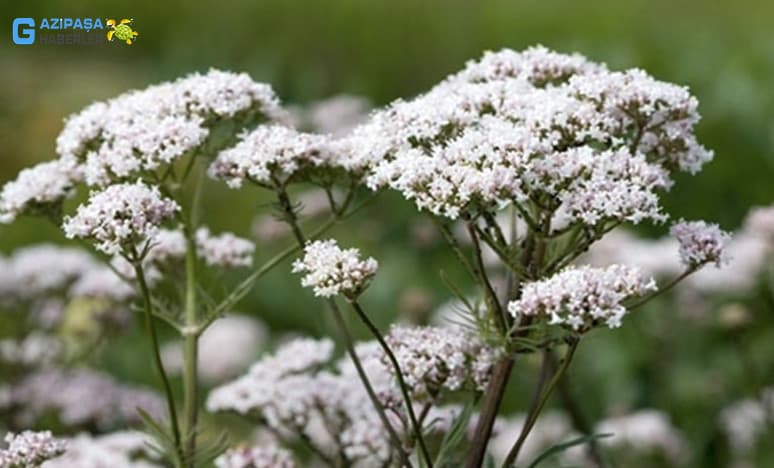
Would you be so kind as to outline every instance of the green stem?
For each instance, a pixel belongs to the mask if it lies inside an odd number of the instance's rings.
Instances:
[[[190,226],[186,226],[186,243],[187,243],[185,264],[186,272],[185,310],[184,344],[184,373],[183,377],[184,389],[184,426],[186,433],[186,465],[192,468],[194,467],[193,456],[196,450],[198,407],[198,349],[196,283],[196,246]]]
[[[393,367],[407,410],[414,434],[418,442],[422,455],[425,460],[426,466],[432,468],[432,459],[426,446],[422,433],[421,426],[416,416],[407,386],[404,381],[403,374],[397,359],[392,351],[384,339],[381,333],[375,325],[365,313],[359,303],[355,299],[348,300],[355,311],[374,337],[378,342],[390,361]]]
[[[536,405],[532,407],[528,415],[521,432],[517,440],[509,452],[502,466],[504,468],[511,467],[515,461],[525,441],[552,392],[569,366],[580,341],[579,337],[571,337],[568,349],[562,362],[543,391]]]
[[[152,304],[151,295],[147,283],[140,259],[134,259],[132,262],[134,266],[135,273],[139,284],[144,303],[144,312],[146,327],[148,331],[155,366],[163,385],[165,395],[167,403],[172,433],[176,448],[178,452],[176,455],[177,459],[176,466],[180,466],[179,462],[183,457],[181,442],[180,431],[177,418],[177,413],[174,400],[174,395],[160,355],[159,341],[153,320]]]
[[[349,331],[343,316],[333,300],[329,300],[329,304],[339,329],[344,339],[345,345],[347,352],[355,367],[359,377],[379,417],[399,455],[404,466],[412,467],[408,456],[403,448],[403,445],[399,436],[390,422],[379,399],[374,390],[358,356],[354,348],[354,341]]]
[[[359,358],[355,351],[353,341],[340,310],[332,298],[328,298],[326,302],[332,311],[338,327],[345,339],[345,344],[349,355],[368,394],[371,401],[400,456],[403,466],[411,467],[408,455],[404,450],[399,436],[389,421],[382,405],[374,391],[369,379],[363,368]],[[288,195],[284,188],[277,188],[278,203],[285,214],[285,220],[290,226],[299,247],[303,248],[306,243],[306,239],[299,225],[298,219]]]

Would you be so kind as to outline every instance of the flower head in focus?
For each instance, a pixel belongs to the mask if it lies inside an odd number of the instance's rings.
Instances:
[[[110,186],[101,191],[93,192],[86,203],[78,207],[75,216],[65,218],[63,226],[66,237],[92,240],[96,244],[97,249],[109,255],[126,254],[131,249],[143,250],[157,233],[161,224],[175,215],[179,208],[176,202],[168,198],[164,198],[157,187],[151,187],[140,181],[133,183],[125,183]]]
[[[68,159],[61,159],[41,163],[35,166],[22,170],[14,181],[9,182],[4,185],[0,194],[0,222],[7,223],[12,222],[18,215],[45,213],[58,214],[62,201],[71,195],[75,184],[81,179],[74,160]]]
[[[621,320],[628,311],[622,303],[627,299],[643,295],[656,289],[655,280],[642,275],[639,269],[620,265],[612,265],[605,268],[596,268],[588,266],[570,267],[546,279],[525,284],[520,298],[509,303],[508,310],[514,317],[527,316],[541,316],[549,319],[548,323],[564,326],[576,332],[584,332],[601,323],[605,324],[610,328],[618,328],[621,324]]]
[[[323,297],[332,297],[338,295],[342,295],[349,299],[355,298],[365,290],[378,269],[378,263],[374,258],[361,259],[359,250],[355,248],[341,249],[336,240],[315,241],[307,244],[304,249],[305,255],[293,263],[293,272],[305,274],[300,284],[305,287],[312,287],[316,296]]]

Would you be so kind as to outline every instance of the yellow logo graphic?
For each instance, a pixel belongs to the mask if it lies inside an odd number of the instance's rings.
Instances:
[[[128,44],[131,45],[134,39],[138,36],[138,32],[133,30],[130,25],[134,19],[123,19],[117,24],[115,19],[108,19],[106,23],[109,28],[111,28],[107,33],[107,37],[108,41],[112,42],[114,38],[118,38],[119,40],[124,41]]]

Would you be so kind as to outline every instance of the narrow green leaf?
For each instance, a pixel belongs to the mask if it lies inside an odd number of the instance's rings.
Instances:
[[[547,459],[560,453],[572,447],[590,442],[594,440],[611,436],[614,434],[608,433],[604,433],[602,434],[592,434],[579,437],[560,444],[555,445],[546,450],[532,461],[528,468],[534,468]]]

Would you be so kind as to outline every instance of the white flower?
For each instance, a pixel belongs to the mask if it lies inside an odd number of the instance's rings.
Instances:
[[[74,161],[61,159],[42,163],[21,171],[15,180],[5,184],[0,193],[0,222],[9,223],[22,214],[36,214],[48,206],[57,204],[71,195],[74,185],[78,182],[80,177],[76,167]]]
[[[637,70],[616,74],[579,56],[558,54],[539,47],[520,53],[508,50],[487,54],[479,61],[469,63],[463,71],[444,80],[428,92],[408,101],[399,100],[379,112],[337,144],[342,158],[350,168],[367,168],[366,182],[371,189],[390,187],[432,214],[455,218],[467,211],[496,211],[510,204],[534,200],[547,200],[552,209],[567,213],[568,222],[596,225],[609,220],[637,222],[647,219],[663,221],[658,194],[671,186],[670,173],[676,169],[695,172],[713,156],[696,142],[692,129],[697,121],[696,100],[683,88],[656,80]]]
[[[273,186],[276,182],[283,183],[302,171],[313,168],[332,164],[333,156],[328,136],[298,132],[290,128],[278,125],[270,126],[260,126],[251,132],[241,135],[241,140],[236,146],[222,151],[211,165],[208,172],[212,178],[224,180],[231,188],[238,188],[247,180],[255,183]]]
[[[495,52],[487,51],[479,61],[472,60],[467,63],[465,69],[449,78],[451,80],[464,80],[470,82],[482,82],[512,78],[519,78],[527,80],[534,85],[539,87],[564,82],[572,76],[578,74],[586,74],[605,70],[604,65],[595,64],[579,54],[566,55],[552,51],[539,45],[528,48],[521,52],[505,49]]]
[[[96,261],[84,251],[72,248],[61,247],[50,244],[40,244],[18,249],[8,260],[4,261],[0,273],[4,278],[0,283],[0,292],[5,296],[23,299],[31,299],[42,294],[55,292],[66,287],[81,276],[97,267]]]
[[[371,279],[376,273],[379,264],[374,258],[361,259],[359,250],[355,248],[341,249],[336,240],[316,241],[307,244],[304,249],[305,255],[293,263],[293,272],[305,274],[301,281],[303,287],[312,287],[316,296],[325,297],[332,297],[340,294],[350,298],[358,296],[368,285]]]
[[[331,340],[296,339],[282,346],[275,354],[264,357],[254,365],[247,374],[212,391],[207,400],[207,408],[212,411],[234,411],[255,416],[274,433],[304,437],[320,451],[335,456],[342,453],[357,466],[381,465],[390,458],[392,452],[387,434],[349,358],[339,360],[331,371],[321,370],[329,362],[333,346]],[[400,412],[400,401],[394,381],[381,359],[378,342],[356,344],[356,351],[381,401]],[[397,417],[392,425],[399,427]]]
[[[296,464],[289,452],[276,446],[253,446],[249,447],[238,447],[230,449],[215,460],[215,466],[218,468],[295,468]]]
[[[196,233],[196,242],[198,255],[202,257],[207,265],[225,268],[233,268],[248,267],[252,265],[255,246],[252,241],[238,237],[230,232],[226,232],[216,236],[211,235],[208,228],[199,228]]]
[[[703,221],[695,221],[691,222],[681,221],[672,226],[670,234],[676,238],[679,243],[679,254],[682,261],[686,266],[693,268],[712,262],[719,267],[727,262],[725,249],[730,240],[730,236],[727,232],[723,231],[715,224],[709,224]]]
[[[143,388],[123,385],[107,375],[85,369],[75,370],[48,369],[29,374],[10,388],[10,405],[15,411],[13,419],[19,422],[30,424],[45,414],[56,415],[64,426],[96,427],[101,429],[141,422],[137,411],[138,406],[155,417],[165,414],[165,407],[160,397],[155,393]]]
[[[110,255],[119,254],[126,254],[132,249],[142,250],[155,236],[161,223],[173,217],[179,209],[177,203],[170,199],[162,197],[157,187],[150,187],[140,181],[133,183],[125,183],[110,186],[101,191],[92,193],[86,203],[78,207],[75,216],[65,218],[63,225],[66,237],[89,239],[95,242],[98,249]]]
[[[441,391],[458,391],[466,385],[480,391],[485,389],[489,379],[491,370],[499,354],[496,350],[485,345],[472,333],[461,328],[437,327],[411,327],[395,325],[384,338],[397,359],[405,382],[416,399],[427,399],[434,400],[439,398]],[[393,366],[388,363],[387,356],[382,357],[390,372],[394,372]]]
[[[549,319],[548,323],[560,325],[583,332],[602,322],[610,328],[618,328],[621,324],[621,320],[627,311],[623,304],[625,300],[656,290],[655,281],[642,275],[639,269],[620,265],[612,265],[606,268],[596,268],[588,266],[569,267],[549,278],[524,284],[520,298],[509,303],[508,310],[515,317],[524,316],[543,316]]]
[[[240,372],[245,370],[263,348],[267,339],[267,331],[263,322],[248,316],[240,315],[231,315],[219,319],[206,329],[199,339],[198,375],[204,383],[219,383],[234,377]],[[183,366],[183,351],[179,343],[171,343],[162,347],[162,356],[165,366],[169,372],[179,373]]]
[[[35,331],[33,331],[22,340],[16,340],[9,338],[0,340],[0,360],[11,363],[20,364],[24,366],[41,366],[49,364],[55,361],[63,350],[63,344],[61,340],[55,337]]]
[[[95,103],[68,119],[63,130],[57,139],[57,151],[62,158],[82,160],[85,180],[90,185],[105,185],[117,179],[125,179],[142,170],[150,171],[169,163],[200,146],[209,135],[210,129],[220,119],[236,119],[247,123],[256,116],[278,119],[283,115],[277,99],[269,86],[252,81],[247,75],[212,70],[205,74],[193,74],[173,82],[163,83],[121,95],[104,103]]]
[[[112,468],[161,468],[161,464],[148,461],[156,458],[157,454],[151,450],[152,441],[148,435],[135,431],[119,431],[97,436],[84,433],[80,434],[67,440],[67,451],[62,455],[43,464],[41,468],[104,468],[108,466]]]
[[[688,450],[684,436],[670,423],[668,415],[656,410],[644,409],[625,415],[608,418],[598,423],[594,433],[599,434],[612,434],[612,436],[600,439],[600,444],[642,453],[661,452],[678,466],[684,461]]]
[[[39,466],[45,461],[64,453],[67,448],[67,443],[62,440],[55,439],[50,431],[35,432],[31,431],[26,431],[16,434],[11,432],[7,433],[4,439],[8,447],[0,450],[0,467],[7,468],[29,468]]]
[[[341,94],[319,101],[313,103],[308,110],[308,118],[313,129],[318,132],[324,134],[332,134],[335,136],[341,136],[365,120],[371,107],[369,102],[365,97]]]

